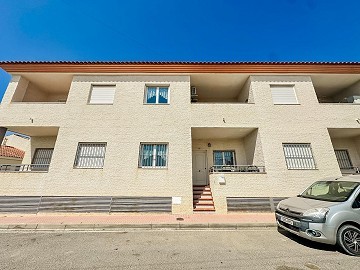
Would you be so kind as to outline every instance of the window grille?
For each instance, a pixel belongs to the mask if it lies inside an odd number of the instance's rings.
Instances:
[[[141,144],[140,149],[139,163],[139,167],[167,167],[167,155],[168,155],[167,151],[168,145],[166,144]]]
[[[169,91],[168,87],[152,87],[148,86],[147,88],[146,86],[145,103],[148,104],[168,104],[169,102]]]
[[[339,165],[340,169],[351,169],[353,167],[349,154],[347,150],[335,150],[336,157]]]
[[[35,151],[35,153],[33,159],[32,164],[37,164],[48,165],[50,164],[54,148],[37,148]]]
[[[302,144],[298,143],[294,144],[285,143],[283,146],[284,153],[287,166],[288,169],[316,169],[316,166],[312,151],[311,146],[310,144]]]
[[[75,160],[74,165],[74,167],[81,168],[103,168],[106,148],[106,143],[79,143],[78,146]]]

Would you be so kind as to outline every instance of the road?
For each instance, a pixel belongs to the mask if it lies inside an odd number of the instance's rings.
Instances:
[[[51,232],[0,232],[0,269],[153,269],[273,269],[277,270],[322,269],[358,269],[360,258],[345,255],[332,246],[312,243],[273,229],[246,229],[234,231],[173,231],[169,230],[157,231],[80,232],[63,231]]]

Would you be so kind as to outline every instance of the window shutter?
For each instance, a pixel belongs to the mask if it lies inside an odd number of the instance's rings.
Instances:
[[[270,86],[273,100],[274,105],[275,104],[298,104],[298,101],[296,95],[295,90],[293,86],[289,86],[285,85],[284,86],[280,85],[272,86],[274,85]]]
[[[89,103],[92,104],[113,104],[115,92],[115,86],[92,86],[92,89],[90,98]]]

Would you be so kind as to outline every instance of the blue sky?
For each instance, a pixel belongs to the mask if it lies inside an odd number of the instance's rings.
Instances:
[[[0,0],[0,61],[9,60],[74,60],[83,61],[87,60],[152,61],[285,61],[360,61],[360,0],[253,0],[249,1],[233,0],[222,1],[202,0],[184,0],[180,1],[160,0],[147,1],[143,0],[122,1],[118,0],[89,1],[73,0],[34,0],[30,1],[12,0]],[[6,72],[0,71],[0,100],[10,78]]]

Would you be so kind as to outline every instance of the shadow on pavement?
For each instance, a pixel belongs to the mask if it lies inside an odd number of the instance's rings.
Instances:
[[[285,236],[286,237],[304,246],[314,249],[328,251],[337,252],[341,252],[338,248],[337,246],[327,244],[319,243],[305,239],[289,232],[281,228],[278,228],[278,232]]]

